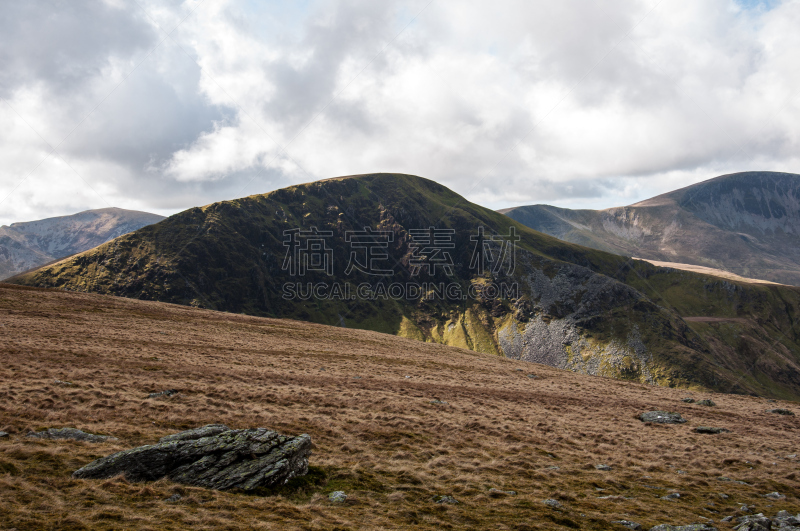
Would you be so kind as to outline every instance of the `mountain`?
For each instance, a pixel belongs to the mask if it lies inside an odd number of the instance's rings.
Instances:
[[[800,288],[752,284],[665,268],[564,242],[530,229],[508,217],[469,202],[436,182],[410,175],[372,174],[324,180],[184,211],[88,251],[8,280],[18,284],[115,295],[267,317],[280,317],[383,332],[549,365],[578,372],[669,386],[702,387],[725,391],[800,398]]]
[[[162,220],[163,216],[143,212],[112,208],[83,211],[74,215],[50,218],[29,222],[14,223],[9,226],[0,226],[0,280],[64,257],[90,249],[117,237]]]
[[[599,210],[573,210],[545,205],[523,206],[499,211],[529,227],[569,242],[626,256],[633,256],[651,260],[682,263],[725,270],[739,275],[800,286],[800,174],[765,172],[742,172],[718,177],[628,206]]]

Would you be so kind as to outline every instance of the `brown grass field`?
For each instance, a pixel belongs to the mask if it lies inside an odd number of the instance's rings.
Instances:
[[[165,304],[0,284],[0,429],[12,434],[0,441],[0,529],[33,530],[60,529],[242,529],[625,529],[611,520],[629,519],[648,527],[660,523],[684,524],[714,520],[721,530],[733,527],[718,521],[746,504],[770,516],[782,509],[800,513],[800,460],[787,456],[800,453],[800,418],[766,413],[767,408],[784,407],[800,413],[796,403],[665,388],[575,374],[548,367],[370,332],[221,313]],[[156,441],[160,436],[209,423],[224,423],[233,428],[266,427],[290,434],[309,433],[316,446],[309,475],[281,489],[254,494],[210,491],[163,481],[131,484],[124,479],[75,480],[70,473],[92,460],[112,452]],[[120,441],[97,444],[26,439],[24,433],[48,427],[71,427],[119,437]],[[679,411],[689,422],[681,425],[648,425],[634,418],[639,412],[656,409]],[[700,425],[728,428],[730,433],[700,436],[691,430]],[[714,399],[716,408],[682,403],[686,396]],[[329,503],[327,493],[344,489],[350,498],[342,505]],[[431,497],[444,494],[455,496],[459,505],[439,505]],[[148,392],[179,389],[176,396],[147,399]],[[762,496],[776,490],[787,497],[775,502]],[[554,510],[542,502],[551,497],[564,507]],[[491,487],[519,493],[493,497]],[[175,492],[183,496],[177,503],[164,501]],[[680,499],[660,499],[671,492],[680,492]],[[600,463],[612,466],[611,472],[594,469]]]

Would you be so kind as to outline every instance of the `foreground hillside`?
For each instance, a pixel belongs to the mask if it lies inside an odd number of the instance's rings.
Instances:
[[[719,177],[628,206],[599,210],[573,210],[545,205],[533,205],[501,210],[505,214],[529,227],[569,242],[622,255],[639,257],[651,260],[683,263],[725,270],[739,275],[800,286],[800,175],[771,172],[743,172]]]
[[[410,175],[372,174],[315,182],[189,210],[68,259],[8,280],[16,283],[169,302],[259,316],[291,318],[327,324],[375,330],[586,373],[657,384],[800,399],[800,288],[777,286],[759,286],[662,268],[568,243],[527,228],[507,217],[468,201],[433,181]],[[330,268],[299,268],[296,263],[309,265],[308,256],[294,255],[296,248],[312,241],[320,247],[320,264],[330,264]],[[352,234],[380,232],[386,239],[370,260]],[[416,236],[432,227],[441,232],[425,245]],[[447,247],[440,253],[420,254],[435,245],[438,237]],[[701,324],[685,318],[714,317],[722,321]],[[375,263],[385,275],[354,266]],[[439,259],[438,267],[419,267]],[[401,288],[399,297],[390,296],[394,287]],[[367,296],[360,296],[362,284],[369,288]],[[415,295],[403,288],[418,286]]]
[[[103,209],[91,210],[68,216],[57,217],[28,222],[22,222],[0,227],[0,280],[33,268],[39,267],[60,258],[88,250],[119,236],[160,221],[165,217],[154,214],[117,208],[105,208]]]
[[[660,523],[685,524],[713,519],[720,530],[733,528],[719,519],[738,514],[745,503],[754,512],[800,511],[800,479],[797,455],[799,417],[766,413],[769,408],[797,409],[796,404],[751,397],[692,392],[582,375],[485,354],[364,331],[222,313],[152,302],[0,285],[1,379],[0,429],[12,434],[0,442],[0,527],[22,530],[57,529],[621,529],[613,520],[634,520],[648,527]],[[93,459],[191,427],[219,422],[235,427],[268,427],[290,434],[308,433],[316,445],[308,478],[278,492],[249,495],[184,487],[165,481],[134,485],[123,480],[74,480],[70,473]],[[119,442],[93,443],[26,439],[24,433],[48,427],[75,427],[120,438]],[[647,425],[634,417],[654,408],[680,412],[689,422],[681,425]],[[692,431],[699,425],[726,428],[731,432],[704,436]],[[327,493],[343,489],[349,497],[343,506],[328,502]],[[686,396],[713,399],[714,408],[682,402]],[[452,495],[461,503],[445,506],[431,501],[436,495]],[[169,389],[181,391],[171,397],[147,398],[149,393]],[[787,498],[776,501],[762,496],[776,491]],[[516,495],[489,493],[489,488],[516,491]],[[543,504],[546,498],[558,501],[561,509]],[[175,493],[183,495],[178,501],[165,501]],[[680,498],[663,499],[675,491]]]

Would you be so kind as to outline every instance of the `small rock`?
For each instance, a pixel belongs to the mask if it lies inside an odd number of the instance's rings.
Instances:
[[[534,374],[528,374],[527,377],[533,379],[537,378],[538,377]]]
[[[543,503],[548,506],[555,509],[563,509],[563,505],[561,503],[554,499],[545,499],[547,500],[543,500]]]
[[[161,396],[165,396],[169,397],[179,393],[179,391],[174,389],[168,389],[168,390],[157,392],[150,393],[147,398],[156,398]]]
[[[442,400],[436,399],[430,401],[431,404],[441,405],[445,405],[449,403],[447,402]]]
[[[767,399],[767,402],[773,403],[778,402],[774,399]]]
[[[779,408],[775,408],[777,409],[771,409],[766,412],[771,413],[783,415],[794,416],[793,412],[787,409]]]
[[[719,493],[718,496],[722,499],[728,499],[731,497],[728,495],[723,493]]]
[[[182,497],[180,494],[176,493],[174,494],[165,500],[167,502],[175,502],[179,501]]]
[[[732,516],[728,516],[721,519],[721,522],[730,522],[732,521],[734,517]]]
[[[0,431],[0,438],[5,438],[9,437],[9,433],[2,431]]]
[[[682,399],[683,402],[688,403],[694,403],[696,402],[695,399],[686,397],[688,398],[686,398]]]
[[[730,431],[723,428],[703,426],[699,426],[694,429],[695,432],[702,434],[712,434],[727,433]]]
[[[793,459],[797,458],[797,454],[791,454],[786,456],[787,459]]]
[[[330,502],[335,503],[343,503],[346,501],[347,497],[346,493],[343,491],[332,491],[328,497]]]
[[[517,495],[517,492],[512,490],[507,491],[501,490],[494,488],[490,488],[489,491],[490,496],[494,497],[509,496],[513,496]]]
[[[58,385],[67,386],[72,386],[73,384],[72,382],[64,381],[58,380],[60,379],[55,379],[54,382],[54,384]]]
[[[713,407],[717,405],[712,401],[713,400],[708,399],[704,399],[697,402],[697,406],[698,405]]]
[[[682,496],[678,493],[674,492],[672,492],[660,498],[666,500],[677,499],[681,497]]]
[[[624,520],[618,520],[616,521],[612,521],[612,523],[620,524],[621,525],[627,528],[631,529],[635,531],[639,531],[643,529],[641,525],[642,524],[640,524],[636,522]]]
[[[114,437],[87,433],[75,428],[52,428],[38,432],[30,432],[25,436],[31,438],[54,440],[72,440],[90,442],[97,442],[114,441],[119,440]]]
[[[612,469],[612,467],[605,464],[597,464],[599,465],[595,465],[595,467],[597,470],[604,471],[611,471]]]
[[[653,411],[642,413],[638,417],[641,421],[646,422],[665,424],[671,424],[684,423],[687,421],[678,413],[670,412],[660,411]]]
[[[786,496],[781,494],[778,492],[770,492],[772,493],[765,494],[764,497],[769,499],[776,500],[782,500],[786,498]]]
[[[694,524],[679,526],[675,526],[667,524],[661,524],[651,528],[650,531],[718,531],[715,527],[710,526],[706,524]]]
[[[440,495],[435,497],[434,497],[433,501],[438,504],[449,504],[454,505],[459,503],[455,498],[449,495]]]

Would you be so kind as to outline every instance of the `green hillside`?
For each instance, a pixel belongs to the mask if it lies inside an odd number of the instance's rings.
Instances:
[[[579,372],[672,386],[705,387],[734,392],[800,398],[800,327],[797,323],[800,290],[782,286],[757,286],[660,268],[565,242],[530,229],[500,213],[475,205],[433,181],[408,175],[372,174],[316,182],[188,210],[69,259],[11,279],[16,283],[192,305],[222,311],[288,318],[379,331],[542,363]],[[315,268],[312,255],[304,272],[295,258],[297,238],[304,246],[321,241],[323,264]],[[384,238],[369,272],[389,271],[384,277],[358,270],[370,260],[364,246],[357,245],[366,228],[373,230],[372,243]],[[426,245],[418,231],[432,227],[440,241]],[[721,321],[701,322],[681,317],[716,316]],[[509,241],[519,237],[511,261]],[[396,298],[391,290],[403,286],[407,291]],[[477,249],[483,250],[483,271],[479,266]]]

